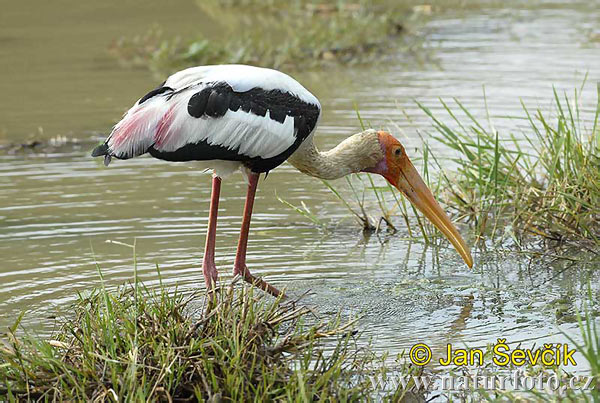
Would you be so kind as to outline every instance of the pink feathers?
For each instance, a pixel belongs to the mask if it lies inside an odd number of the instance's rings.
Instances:
[[[161,148],[164,143],[167,142],[170,136],[173,135],[172,125],[175,115],[175,105],[171,106],[167,112],[163,115],[158,124],[156,131],[154,135],[154,143],[157,148]]]
[[[108,144],[113,154],[120,158],[128,158],[142,154],[146,152],[148,148],[154,144],[156,135],[160,132],[168,133],[169,129],[169,122],[166,115],[172,115],[171,108],[165,115],[165,106],[164,102],[147,102],[141,105],[137,105],[130,109],[123,119],[115,126],[109,139]]]

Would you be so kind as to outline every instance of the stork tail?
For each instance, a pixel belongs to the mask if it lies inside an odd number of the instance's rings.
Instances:
[[[95,157],[104,156],[104,165],[107,166],[110,164],[112,156],[109,154],[108,145],[104,143],[94,148],[94,149],[91,154],[92,157]]]

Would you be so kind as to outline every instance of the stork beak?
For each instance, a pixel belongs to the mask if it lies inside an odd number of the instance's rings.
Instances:
[[[407,156],[404,156],[398,164],[384,175],[388,181],[404,194],[409,201],[424,214],[435,227],[439,229],[452,244],[470,269],[473,265],[473,260],[470,251],[465,242],[449,218],[444,211],[435,200],[430,190],[424,182]]]

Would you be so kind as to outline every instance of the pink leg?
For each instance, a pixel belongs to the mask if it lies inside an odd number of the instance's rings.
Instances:
[[[244,210],[243,218],[234,266],[234,276],[239,275],[243,277],[245,281],[255,285],[265,291],[277,297],[281,294],[281,292],[263,280],[252,275],[246,265],[246,259],[248,236],[252,212],[258,181],[260,174],[254,173],[249,173],[249,183]]]
[[[215,255],[215,246],[217,222],[218,208],[221,184],[221,178],[213,175],[209,217],[203,262],[203,272],[207,288],[212,288],[216,285],[218,272],[214,261]]]

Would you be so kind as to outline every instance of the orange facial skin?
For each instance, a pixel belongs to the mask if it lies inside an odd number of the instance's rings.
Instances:
[[[380,130],[377,135],[384,154],[384,159],[369,171],[383,176],[389,183],[395,187],[418,209],[446,236],[469,267],[473,267],[473,260],[469,249],[461,236],[449,218],[434,198],[430,190],[424,182],[407,155],[405,150],[401,143],[390,134]]]

